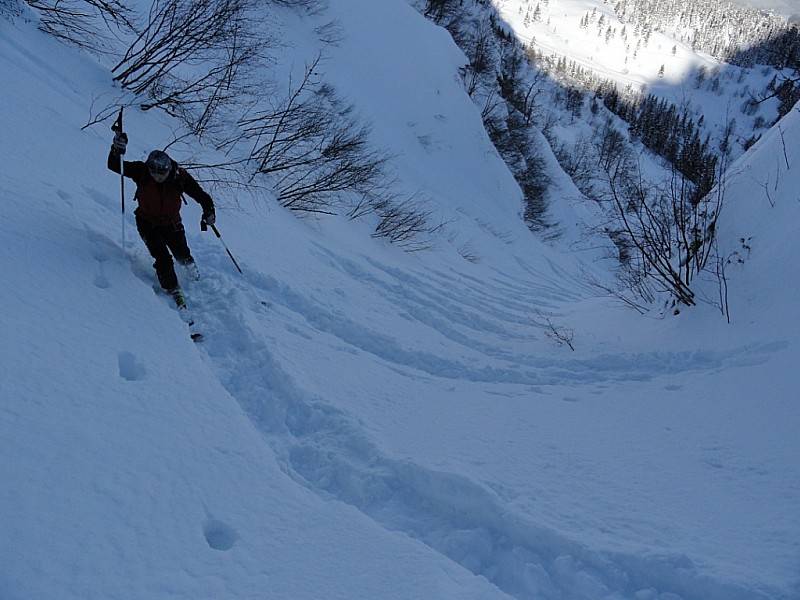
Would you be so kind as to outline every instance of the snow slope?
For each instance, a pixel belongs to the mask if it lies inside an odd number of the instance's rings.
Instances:
[[[393,149],[398,177],[409,190],[423,190],[445,216],[459,215],[437,251],[408,254],[370,238],[367,224],[336,219],[309,221],[218,192],[219,228],[246,274],[240,277],[217,240],[196,230],[200,207],[191,204],[182,211],[203,279],[185,287],[206,341],[195,346],[181,317],[155,288],[150,262],[128,216],[125,254],[121,246],[119,180],[104,168],[110,135],[105,123],[84,130],[93,100],[113,94],[105,65],[43,36],[30,23],[0,21],[0,156],[0,308],[0,599],[182,598],[338,598],[735,600],[800,598],[800,478],[798,428],[797,264],[798,118],[793,114],[734,166],[721,242],[744,259],[728,267],[731,325],[704,304],[675,318],[643,318],[599,296],[580,272],[597,264],[539,243],[519,219],[519,192],[491,146],[455,75],[461,56],[444,33],[420,18],[403,0],[374,0],[366,5],[340,0],[323,17],[338,20],[343,36],[325,66],[332,79],[373,123],[376,143]],[[132,159],[163,143],[176,125],[160,114],[126,112]],[[296,41],[297,64],[314,54],[308,42]],[[552,340],[553,331],[572,336],[574,352]],[[467,243],[480,261],[465,261],[456,248]],[[302,24],[287,19],[287,28],[299,41]]]

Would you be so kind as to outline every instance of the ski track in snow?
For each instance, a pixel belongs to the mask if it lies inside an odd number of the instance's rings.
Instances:
[[[370,288],[449,340],[472,348],[485,358],[486,365],[469,364],[402,347],[396,341],[324,308],[270,276],[247,273],[246,279],[238,275],[223,254],[200,246],[193,250],[204,274],[200,282],[186,284],[192,317],[199,322],[205,341],[198,347],[215,373],[279,457],[282,469],[294,480],[326,498],[338,500],[358,509],[383,527],[406,534],[488,580],[511,597],[579,600],[603,598],[647,600],[757,600],[775,597],[698,575],[690,559],[682,555],[653,557],[596,551],[507,511],[492,491],[460,475],[437,471],[384,455],[353,416],[310,394],[282,368],[270,349],[268,333],[281,319],[300,319],[317,331],[337,338],[388,363],[387,368],[420,370],[429,377],[542,385],[571,382],[575,385],[640,377],[645,379],[682,371],[721,368],[727,363],[758,360],[752,348],[719,353],[660,353],[634,356],[616,355],[583,360],[567,360],[512,353],[486,341],[488,332],[501,340],[524,340],[520,324],[531,288],[500,277],[491,289],[448,273],[428,272],[423,286],[418,276],[365,259],[372,271],[320,248],[320,257]],[[553,306],[575,297],[555,276],[548,280],[537,273],[537,297],[551,298]],[[154,279],[147,257],[140,249],[129,256],[133,273],[152,286]],[[97,285],[102,286],[102,266],[113,244],[102,235],[86,232],[95,244],[99,270]],[[134,356],[119,354],[120,376],[133,380],[144,375]],[[226,544],[230,538],[209,525],[209,543]]]

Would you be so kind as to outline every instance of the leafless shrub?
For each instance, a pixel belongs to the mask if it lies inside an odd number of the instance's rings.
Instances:
[[[379,222],[372,236],[384,238],[408,250],[421,250],[428,249],[431,244],[431,236],[441,229],[443,224],[432,225],[433,213],[418,195],[414,195],[401,201],[391,196],[382,202],[375,203],[373,209],[379,218]]]
[[[325,44],[332,46],[338,46],[345,37],[340,24],[337,20],[333,20],[315,28],[315,33],[320,41]]]
[[[567,143],[563,142],[553,148],[555,156],[561,167],[584,195],[588,198],[596,197],[595,181],[597,176],[596,166],[599,161],[594,146],[586,138],[580,137],[573,143]]]
[[[718,216],[722,206],[723,195],[722,188],[698,201],[694,199],[694,189],[683,175],[673,170],[671,180],[658,184],[645,180],[640,168],[631,169],[629,162],[623,161],[607,172],[612,203],[620,223],[620,232],[630,245],[630,269],[635,272],[637,280],[644,279],[659,289],[668,293],[678,302],[688,306],[696,305],[695,294],[691,287],[692,279],[703,270],[712,254]]]
[[[457,251],[465,260],[471,263],[476,264],[480,263],[480,258],[473,246],[471,242],[466,242],[458,247]]]
[[[465,28],[459,32],[463,38],[461,45],[465,52],[469,61],[461,70],[461,74],[467,93],[472,97],[478,89],[482,80],[495,78],[497,69],[493,55],[494,45],[494,32],[488,20],[482,20],[473,28]]]
[[[22,0],[0,0],[0,17],[13,22],[13,20],[21,16],[23,12],[24,6]]]
[[[458,0],[425,0],[425,7],[423,13],[426,17],[438,24],[443,25],[448,24],[450,20],[457,18],[461,7]]]
[[[66,43],[97,53],[105,53],[109,35],[114,35],[120,32],[129,32],[134,30],[131,11],[117,0],[26,0],[29,6],[39,13],[39,28],[44,32]]]
[[[574,352],[575,350],[573,343],[574,335],[573,330],[557,326],[549,317],[543,315],[537,311],[537,317],[533,320],[544,329],[545,336],[560,346],[565,346]]]
[[[300,9],[315,14],[324,10],[327,6],[328,0],[267,0],[267,2],[276,5],[296,9]]]
[[[296,85],[290,84],[288,94],[274,105],[240,120],[241,135],[228,141],[228,146],[249,145],[249,161],[255,165],[253,179],[258,175],[267,177],[277,191],[279,203],[293,210],[311,212],[329,212],[341,207],[345,194],[352,194],[369,204],[388,183],[385,167],[389,156],[372,148],[369,139],[369,127],[358,120],[352,106],[346,105],[339,99],[332,87],[324,83],[317,72],[321,60],[318,56],[305,70],[301,81]]]
[[[148,98],[141,104],[144,109],[159,107],[174,115],[181,117],[196,136],[205,133],[218,109],[245,96],[252,85],[248,76],[263,57],[263,50],[270,42],[252,27],[251,0],[153,0],[146,26],[113,69],[114,79],[138,97]]]

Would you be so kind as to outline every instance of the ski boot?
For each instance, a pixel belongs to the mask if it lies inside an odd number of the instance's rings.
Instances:
[[[187,308],[187,305],[185,297],[180,287],[176,285],[176,287],[167,291],[173,298],[176,304],[179,309],[183,309]]]

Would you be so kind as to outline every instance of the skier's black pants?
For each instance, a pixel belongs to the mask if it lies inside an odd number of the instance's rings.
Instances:
[[[138,232],[155,261],[154,265],[159,283],[166,290],[171,290],[178,286],[178,282],[172,257],[183,265],[194,263],[187,243],[183,224],[179,223],[162,226],[156,226],[137,216],[136,223]]]

